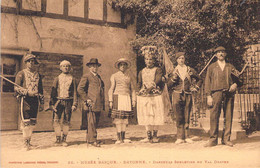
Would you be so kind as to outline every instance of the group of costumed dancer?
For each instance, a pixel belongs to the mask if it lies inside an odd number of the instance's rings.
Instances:
[[[156,46],[143,46],[141,51],[144,58],[145,66],[138,74],[136,85],[130,76],[128,70],[131,66],[130,61],[125,58],[121,58],[115,62],[115,68],[119,70],[110,77],[111,86],[108,92],[109,108],[109,116],[116,128],[117,139],[115,144],[128,143],[132,141],[126,138],[126,128],[130,119],[134,117],[134,110],[136,107],[138,124],[145,126],[146,136],[141,142],[159,143],[158,133],[159,127],[165,124],[165,119],[171,107],[176,117],[177,137],[176,144],[193,142],[189,134],[190,116],[192,105],[192,93],[198,91],[202,83],[200,75],[192,68],[185,64],[185,52],[176,52],[175,57],[177,65],[168,75],[164,74],[164,70],[158,65],[158,50]],[[82,110],[87,113],[87,143],[100,148],[100,143],[97,139],[97,128],[101,112],[105,110],[104,83],[97,71],[101,65],[96,58],[92,58],[86,65],[89,71],[83,75],[77,87],[75,78],[71,75],[71,63],[64,59],[60,64],[61,74],[55,78],[51,89],[51,93],[49,105],[53,113],[53,125],[56,137],[55,145],[69,146],[66,141],[69,130],[72,113],[78,108],[78,95],[83,102],[83,106]],[[239,73],[231,64],[225,62],[226,52],[224,47],[219,47],[215,49],[214,54],[219,59],[208,67],[205,83],[206,91],[208,99],[207,103],[213,105],[210,118],[211,125],[210,134],[210,140],[205,146],[209,147],[217,145],[218,125],[219,117],[221,109],[221,102],[224,101],[224,111],[226,119],[225,126],[225,130],[222,143],[229,146],[233,146],[230,139],[235,89],[242,84],[238,79]],[[31,141],[31,137],[36,121],[39,104],[43,103],[43,84],[41,75],[33,68],[39,63],[34,54],[27,54],[24,58],[26,68],[17,74],[15,82],[15,90],[21,103],[21,124],[24,140],[24,147],[28,150],[32,149]],[[170,102],[168,89],[171,91],[171,102]]]

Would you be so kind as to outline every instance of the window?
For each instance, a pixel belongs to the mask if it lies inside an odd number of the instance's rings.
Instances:
[[[19,57],[6,55],[1,55],[1,57],[0,74],[7,78],[8,79],[14,82],[15,82],[15,76],[17,73],[19,69]],[[1,92],[14,92],[14,85],[7,81],[2,78],[1,79]]]

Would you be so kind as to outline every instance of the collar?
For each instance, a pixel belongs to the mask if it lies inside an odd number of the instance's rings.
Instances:
[[[186,65],[182,66],[178,65],[177,66],[176,68],[180,71],[181,70],[185,70],[186,71],[187,70],[187,66]]]
[[[70,73],[66,74],[62,73],[58,76],[64,77],[71,76],[71,74]]]
[[[220,60],[217,61],[219,65],[225,65],[226,64],[225,60],[223,61],[218,61]]]
[[[98,74],[91,71],[89,72],[92,74],[94,75],[92,76],[97,76]]]

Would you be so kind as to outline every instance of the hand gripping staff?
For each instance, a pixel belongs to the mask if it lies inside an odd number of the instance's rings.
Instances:
[[[24,123],[23,109],[24,107],[24,95],[19,95],[19,93],[17,97],[21,97],[21,103],[20,101],[21,105],[21,109],[20,114],[21,112],[21,118]],[[5,77],[0,74],[0,77],[12,84],[17,87],[22,89],[26,89],[21,86],[17,84]],[[43,102],[44,100],[44,96],[40,94],[38,94],[37,97],[39,98],[40,102]]]
[[[21,103],[20,101],[21,105],[21,110],[20,111],[22,122],[24,122],[23,110],[24,106],[23,103],[24,105],[24,96],[19,96],[19,95],[16,97],[21,97]],[[0,76],[1,78],[5,79],[5,80],[19,88],[24,88],[22,87],[21,86],[17,84],[5,77],[1,75]]]

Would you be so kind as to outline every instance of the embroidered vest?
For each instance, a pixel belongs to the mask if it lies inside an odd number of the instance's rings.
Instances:
[[[142,89],[143,87],[148,88],[152,87],[156,88],[156,85],[154,81],[155,77],[156,69],[156,67],[155,67],[151,69],[145,68],[142,70],[142,82],[143,84]]]
[[[62,98],[68,98],[69,96],[69,89],[71,85],[72,81],[72,76],[67,74],[60,74],[58,78],[59,80],[59,97]]]
[[[25,69],[22,71],[24,71],[25,79],[26,87],[28,90],[29,91],[34,93],[38,93],[39,80],[40,76],[39,78],[39,73],[37,72],[31,72]]]

